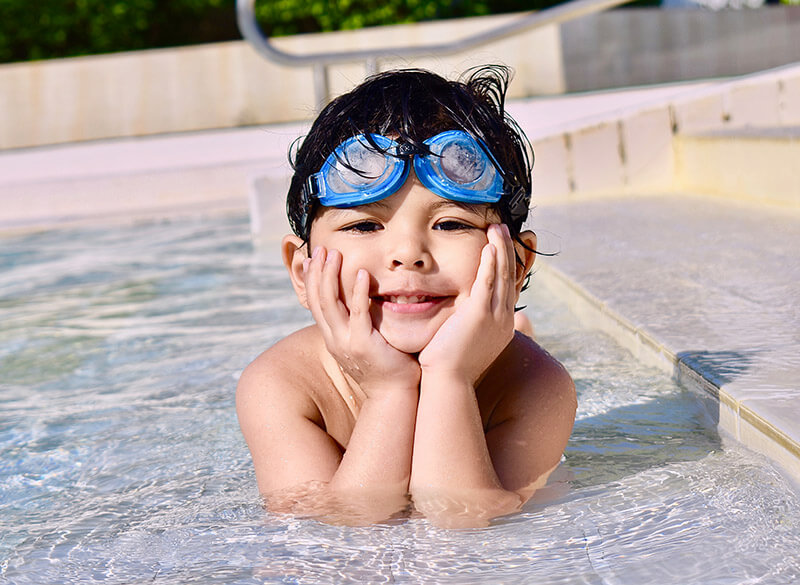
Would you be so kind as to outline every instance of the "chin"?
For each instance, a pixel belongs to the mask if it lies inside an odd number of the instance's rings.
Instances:
[[[402,352],[410,354],[415,354],[420,352],[427,346],[431,339],[432,335],[421,336],[417,335],[400,335],[389,332],[385,333],[381,332],[389,345]]]

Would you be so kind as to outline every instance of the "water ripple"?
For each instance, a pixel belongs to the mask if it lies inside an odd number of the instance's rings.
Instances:
[[[579,391],[579,416],[559,474],[522,511],[478,530],[440,530],[417,518],[358,529],[266,514],[258,495],[247,448],[239,432],[233,405],[235,383],[243,367],[264,348],[310,320],[297,303],[277,256],[252,253],[243,219],[223,219],[208,223],[156,223],[127,228],[52,231],[2,240],[0,259],[0,581],[16,585],[50,583],[294,583],[458,583],[614,584],[653,582],[661,584],[792,583],[800,579],[800,503],[792,486],[766,461],[719,437],[700,404],[657,371],[642,366],[604,335],[582,329],[564,307],[534,284],[524,300],[542,343],[569,367]]]

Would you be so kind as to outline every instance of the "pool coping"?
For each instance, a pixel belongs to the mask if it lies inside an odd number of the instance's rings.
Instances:
[[[763,455],[777,464],[795,484],[800,484],[800,443],[794,440],[775,423],[762,416],[736,398],[727,391],[724,384],[720,384],[707,374],[687,363],[663,342],[646,330],[636,325],[582,285],[549,262],[545,261],[538,264],[536,276],[549,290],[565,301],[570,309],[584,324],[603,331],[644,363],[657,368],[691,391],[703,402],[717,424],[718,429],[746,447]]]

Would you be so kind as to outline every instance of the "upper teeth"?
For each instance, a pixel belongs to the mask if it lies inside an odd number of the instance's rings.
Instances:
[[[390,303],[405,304],[418,303],[426,301],[429,298],[426,296],[422,296],[417,295],[413,296],[391,296],[387,297]]]

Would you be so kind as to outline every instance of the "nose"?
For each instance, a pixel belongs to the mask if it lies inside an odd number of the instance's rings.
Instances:
[[[396,238],[390,243],[390,247],[387,251],[387,260],[389,261],[391,269],[405,269],[424,270],[429,269],[432,265],[432,256],[425,241],[420,239],[418,235],[406,234],[398,234]]]

